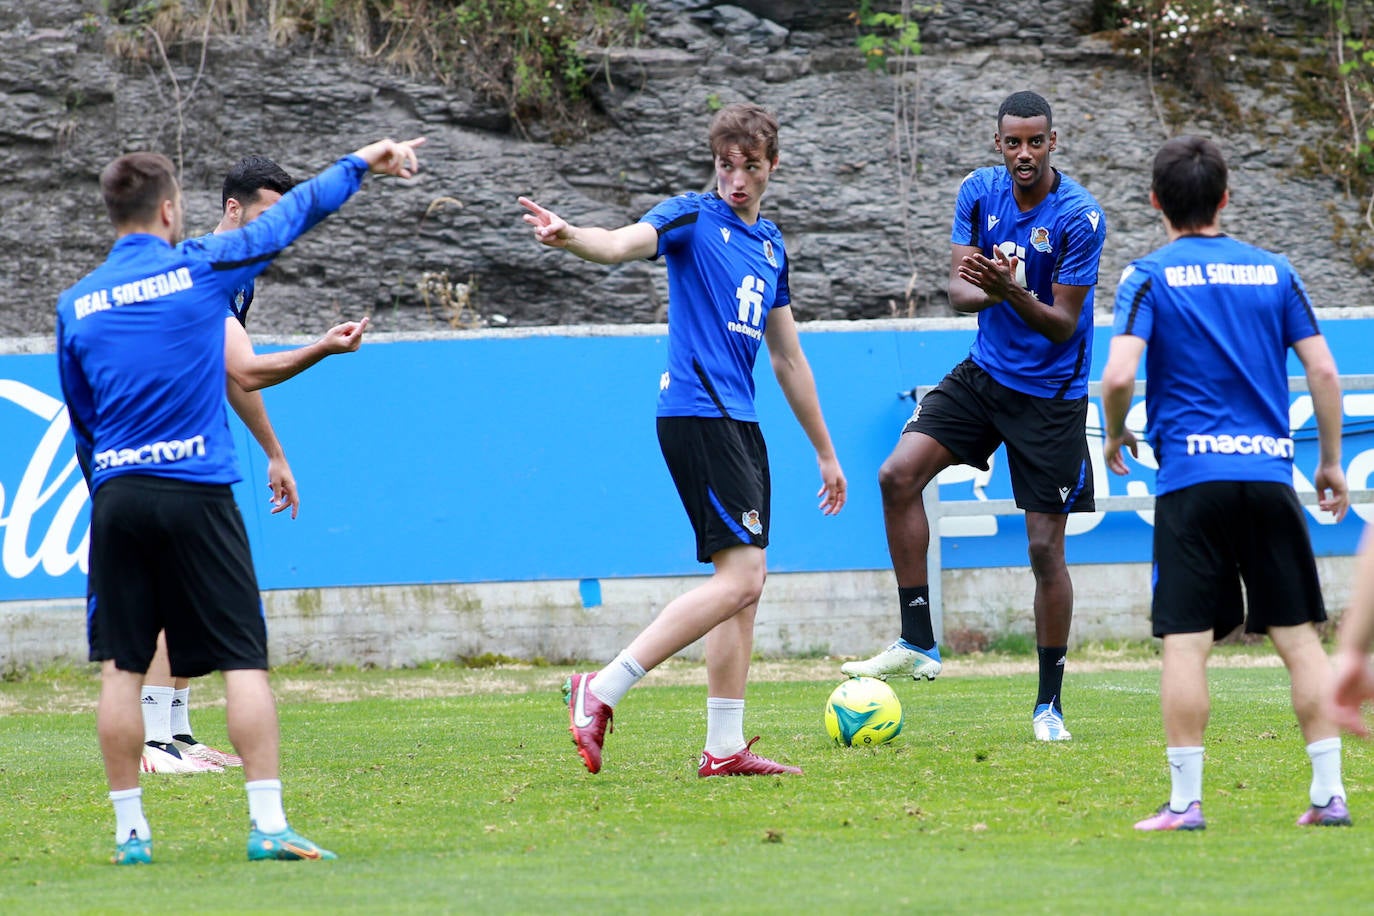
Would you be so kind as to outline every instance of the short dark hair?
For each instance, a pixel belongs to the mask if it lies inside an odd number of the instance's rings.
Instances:
[[[1162,146],[1154,158],[1151,185],[1163,213],[1175,229],[1188,230],[1204,227],[1213,223],[1228,186],[1228,169],[1223,155],[1215,143],[1203,137],[1186,135],[1171,139]]]
[[[283,194],[287,193],[296,183],[292,176],[270,158],[259,156],[250,156],[242,159],[227,173],[223,184],[221,209],[232,198],[243,204],[253,204],[263,189]]]
[[[100,187],[109,218],[116,227],[149,222],[154,218],[164,200],[175,199],[179,193],[175,169],[170,159],[159,153],[137,152],[121,156],[109,163],[100,174]]]
[[[763,158],[771,162],[778,154],[778,141],[779,125],[777,119],[765,109],[752,103],[734,103],[723,108],[712,118],[708,134],[710,146],[714,155],[720,157],[733,145],[747,153],[763,152]]]
[[[1052,115],[1051,108],[1047,100],[1035,92],[1022,90],[1011,94],[1000,105],[997,116],[997,128],[1001,132],[1003,120],[1006,116],[1021,118],[1030,118],[1042,116],[1046,119],[1046,130],[1052,128]]]

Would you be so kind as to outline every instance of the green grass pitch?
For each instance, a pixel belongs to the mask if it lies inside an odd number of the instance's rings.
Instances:
[[[567,668],[277,671],[286,809],[293,825],[342,857],[331,863],[248,863],[244,856],[247,820],[241,773],[142,779],[156,853],[152,867],[112,867],[113,825],[94,730],[95,675],[84,670],[33,674],[0,686],[0,913],[150,913],[165,909],[211,913],[762,913],[904,911],[951,913],[1279,913],[1301,909],[1352,912],[1367,906],[1374,825],[1369,748],[1347,738],[1344,770],[1354,828],[1298,828],[1310,774],[1281,667],[1236,665],[1214,669],[1204,792],[1208,830],[1194,834],[1137,835],[1130,827],[1168,797],[1157,696],[1158,664],[1144,651],[1127,664],[1084,665],[1071,653],[1064,710],[1075,740],[1059,746],[1034,743],[1029,724],[1035,677],[1026,664],[997,666],[957,657],[936,683],[893,682],[907,714],[902,736],[878,749],[836,748],[820,722],[838,663],[817,660],[760,663],[750,689],[745,736],[762,735],[756,751],[806,769],[803,777],[698,779],[694,771],[704,732],[704,689],[700,666],[675,661],[652,675],[620,704],[601,775],[586,774],[573,750],[558,692]],[[194,724],[203,739],[223,745],[223,712],[217,677],[194,688]]]

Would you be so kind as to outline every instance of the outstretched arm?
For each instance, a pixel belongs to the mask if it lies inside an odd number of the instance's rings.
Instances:
[[[226,369],[230,377],[239,387],[249,392],[281,383],[304,371],[330,355],[357,351],[369,322],[367,316],[356,322],[348,322],[332,327],[319,340],[297,349],[266,354],[257,354],[246,331],[238,321],[231,317],[226,319]]]
[[[825,515],[836,515],[847,502],[847,483],[833,446],[822,413],[811,369],[802,350],[791,308],[783,307],[769,311],[765,335],[772,367],[788,403],[816,452],[822,483],[817,495],[821,500],[819,507]]]
[[[405,141],[395,141],[389,138],[379,140],[356,151],[355,155],[364,160],[373,174],[381,174],[404,178],[412,178],[419,168],[418,157],[414,150],[425,142],[425,138],[420,137]]]
[[[631,260],[651,258],[658,252],[658,231],[648,223],[638,222],[613,230],[595,227],[575,227],[555,213],[524,197],[517,200],[527,210],[522,219],[534,228],[536,240],[549,247],[562,248],[585,260],[605,264],[616,264]]]

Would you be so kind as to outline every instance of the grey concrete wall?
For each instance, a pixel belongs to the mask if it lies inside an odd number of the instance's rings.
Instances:
[[[669,601],[701,580],[683,578],[602,580],[600,606],[584,609],[578,581],[418,585],[393,587],[290,590],[264,593],[272,661],[398,667],[491,654],[556,662],[609,659]],[[898,633],[894,580],[889,570],[833,573],[770,575],[756,625],[756,652],[770,656],[865,655],[889,643]],[[1076,597],[1073,642],[1148,638],[1149,568],[1147,564],[1077,566],[1073,569]],[[986,634],[1032,633],[1030,573],[1020,567],[946,571],[944,630]],[[0,602],[0,668],[86,661],[83,601]],[[1351,557],[1319,559],[1329,613],[1335,617],[1348,601]],[[700,658],[700,642],[681,653],[686,658]]]

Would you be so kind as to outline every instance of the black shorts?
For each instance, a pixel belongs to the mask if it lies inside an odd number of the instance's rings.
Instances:
[[[1275,482],[1217,481],[1197,484],[1159,496],[1155,505],[1152,620],[1154,636],[1212,630],[1216,639],[1223,638],[1243,622],[1248,633],[1265,633],[1270,626],[1294,626],[1326,619],[1319,579],[1303,511],[1292,486]]]
[[[1005,443],[1015,504],[1023,510],[1048,514],[1095,511],[1093,475],[1086,434],[1087,398],[1061,399],[1035,397],[1002,385],[969,358],[959,364],[919,402],[902,431],[927,434],[955,455],[957,462],[984,470],[998,446]]]
[[[768,545],[771,487],[767,453],[759,424],[720,417],[661,417],[656,420],[660,448],[695,532],[698,561],[706,563],[721,549],[746,544],[766,549]]]
[[[179,677],[196,677],[216,670],[267,669],[267,644],[265,620],[243,522],[229,486],[201,484],[152,476],[124,475],[100,485],[92,502],[89,564],[88,631],[91,661],[113,660],[120,670],[145,673],[154,654],[158,630],[165,630],[172,675]]]

